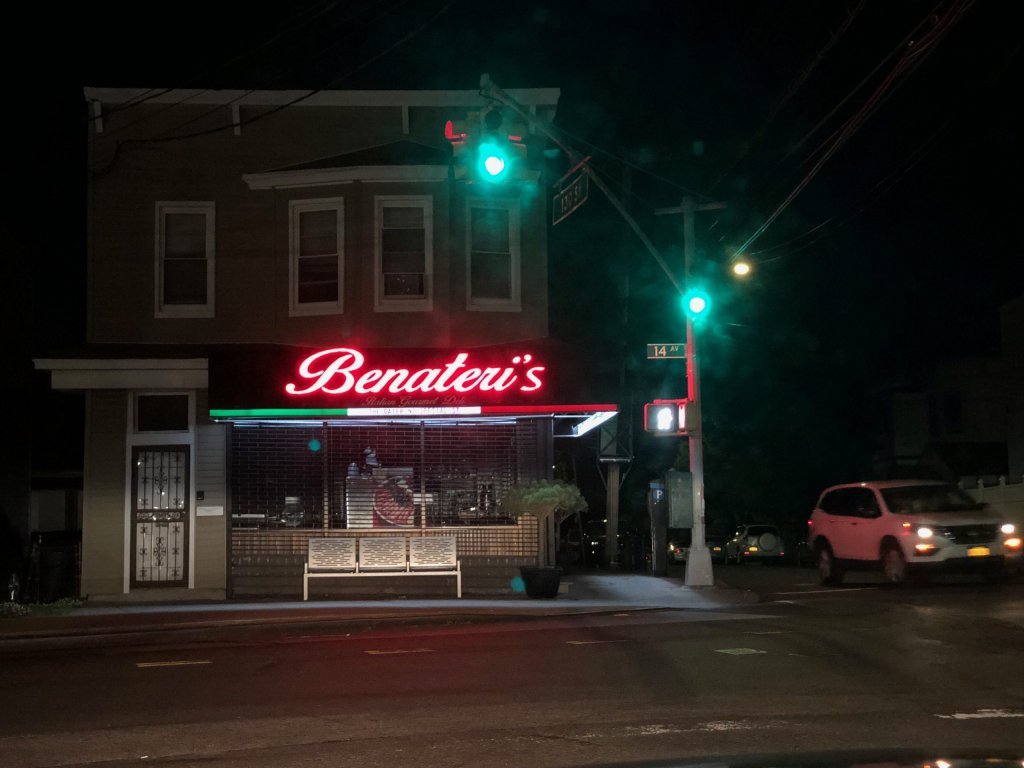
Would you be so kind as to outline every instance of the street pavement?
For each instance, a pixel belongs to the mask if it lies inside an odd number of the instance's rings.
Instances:
[[[652,610],[715,611],[757,602],[754,592],[725,586],[687,587],[682,579],[623,573],[595,572],[567,574],[562,581],[562,592],[554,599],[535,599],[519,596],[496,598],[280,601],[247,602],[224,601],[196,603],[87,603],[60,611],[42,607],[25,615],[0,618],[0,651],[88,646],[147,644],[169,641],[171,637],[195,640],[219,630],[316,624],[343,625],[352,632],[389,625],[467,623]]]

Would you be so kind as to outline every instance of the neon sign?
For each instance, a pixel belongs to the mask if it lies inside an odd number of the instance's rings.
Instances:
[[[292,396],[301,396],[319,392],[328,395],[351,393],[363,395],[386,393],[397,395],[424,393],[436,394],[478,392],[536,392],[543,387],[542,375],[546,368],[535,364],[531,365],[532,354],[513,355],[509,364],[499,367],[477,367],[469,364],[469,353],[458,353],[450,360],[440,366],[410,370],[406,368],[364,368],[367,358],[358,350],[347,348],[331,348],[316,353],[304,359],[297,370],[302,382],[286,384],[285,391]]]

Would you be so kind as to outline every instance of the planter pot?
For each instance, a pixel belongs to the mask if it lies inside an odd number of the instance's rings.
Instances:
[[[558,595],[562,571],[561,567],[549,566],[520,566],[521,576],[524,582],[527,596],[534,598],[554,598]]]

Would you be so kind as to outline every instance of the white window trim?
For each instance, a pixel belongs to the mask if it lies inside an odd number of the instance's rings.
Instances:
[[[215,203],[211,201],[156,201],[154,305],[156,318],[214,318],[215,274]],[[169,213],[202,213],[206,215],[207,289],[206,303],[201,305],[163,305],[164,221],[164,216]]]
[[[344,197],[338,197],[303,200],[294,200],[289,202],[289,316],[304,316],[343,313],[344,295]],[[300,244],[300,214],[304,212],[322,211],[331,210],[336,211],[337,229],[337,258],[338,292],[337,300],[333,302],[299,303],[298,298],[299,283],[298,278],[299,273],[298,268]]]
[[[466,287],[466,307],[468,311],[522,312],[521,293],[521,247],[520,206],[517,198],[501,198],[487,199],[477,198],[467,200],[466,207],[465,265]],[[511,263],[510,299],[476,298],[472,295],[471,269],[472,265],[472,208],[489,208],[509,211],[509,243]]]
[[[374,309],[378,312],[428,312],[433,310],[433,238],[433,214],[432,197],[428,195],[390,195],[375,197],[374,241],[374,270],[375,296]],[[418,206],[423,207],[425,248],[425,298],[385,298],[382,276],[382,244],[381,231],[383,219],[383,209],[388,205]]]

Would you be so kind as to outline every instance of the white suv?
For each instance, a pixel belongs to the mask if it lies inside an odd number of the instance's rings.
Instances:
[[[977,571],[993,579],[1001,578],[1010,568],[1018,569],[1021,557],[1021,536],[1012,523],[992,513],[954,485],[929,480],[901,480],[864,482],[830,487],[822,493],[808,523],[808,542],[815,553],[821,582],[827,584],[840,583],[846,570],[882,569],[888,583],[901,583],[910,575],[945,569]]]

